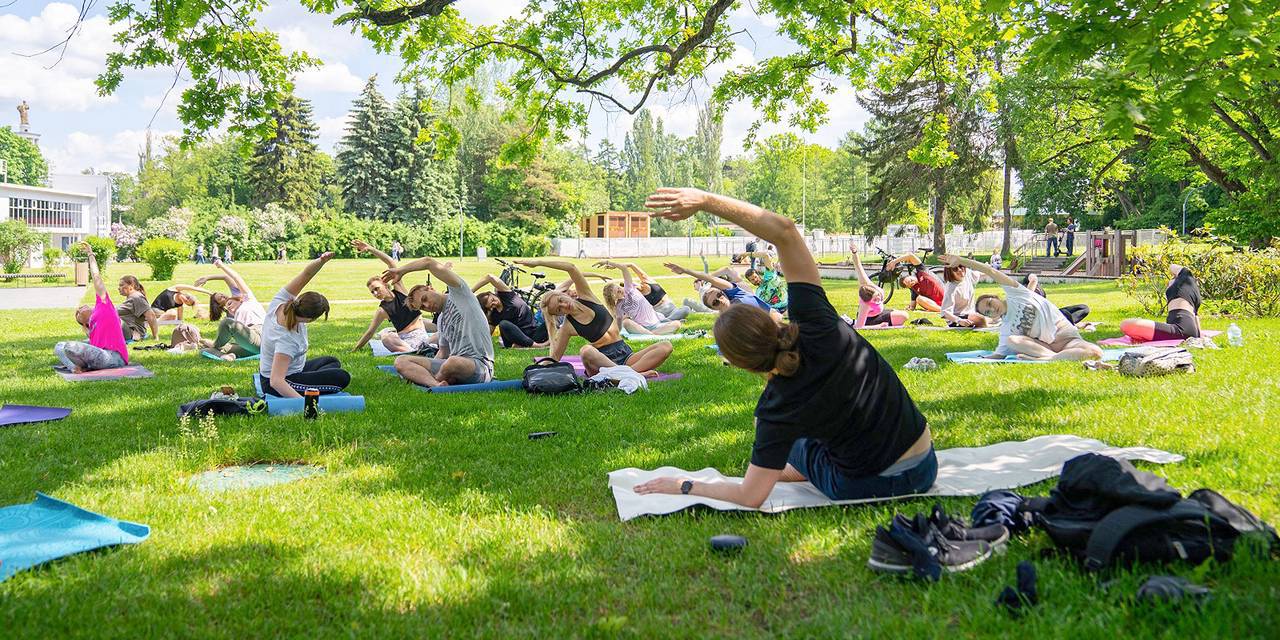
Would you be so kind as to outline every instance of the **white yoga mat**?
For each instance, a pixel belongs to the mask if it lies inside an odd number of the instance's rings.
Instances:
[[[1011,489],[1036,483],[1059,475],[1064,461],[1085,453],[1096,453],[1121,459],[1138,460],[1162,464],[1183,461],[1183,456],[1156,449],[1143,447],[1114,448],[1101,441],[1068,435],[1047,435],[1021,441],[1004,442],[977,448],[956,448],[937,451],[939,470],[935,486],[921,496],[977,496],[994,489]],[[636,485],[656,477],[667,476],[686,477],[698,482],[741,482],[741,478],[727,477],[711,467],[690,473],[673,467],[663,467],[652,471],[630,468],[613,471],[608,476],[620,519],[626,521],[642,515],[665,515],[700,505],[723,511],[756,511],[776,513],[792,509],[889,501],[913,496],[844,501],[832,501],[807,482],[778,483],[761,507],[756,509],[705,497],[661,494],[638,495],[631,489]]]
[[[394,353],[387,349],[380,339],[373,339],[368,342],[375,357],[383,357],[401,355],[401,354]]]

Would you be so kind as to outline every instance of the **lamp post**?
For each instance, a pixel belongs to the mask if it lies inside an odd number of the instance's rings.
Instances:
[[[1185,236],[1186,234],[1186,209],[1189,196],[1194,192],[1198,190],[1198,187],[1189,187],[1184,197],[1182,204],[1182,215],[1181,234]]]

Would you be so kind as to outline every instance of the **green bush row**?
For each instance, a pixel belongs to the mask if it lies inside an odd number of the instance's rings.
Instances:
[[[1121,287],[1140,304],[1149,315],[1162,316],[1166,309],[1165,290],[1170,279],[1169,266],[1174,263],[1190,268],[1200,282],[1204,308],[1210,313],[1267,317],[1280,316],[1280,249],[1273,247],[1257,250],[1240,249],[1215,241],[1186,241],[1175,238],[1164,244],[1135,248],[1133,272],[1120,278]]]

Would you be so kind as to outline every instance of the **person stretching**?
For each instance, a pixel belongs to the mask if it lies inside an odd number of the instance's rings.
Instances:
[[[1089,314],[1091,310],[1089,306],[1085,304],[1077,304],[1058,308],[1059,310],[1074,326],[1080,326]],[[1038,276],[1033,273],[1029,273],[1024,277],[1023,282],[1026,287],[1034,292],[1039,296],[1047,298],[1045,291],[1038,283]]]
[[[754,266],[745,272],[744,277],[753,287],[756,295],[767,303],[775,310],[781,313],[785,313],[787,308],[786,282],[774,267],[773,257],[767,252],[759,251],[752,254]],[[759,262],[754,261],[758,258]]]
[[[884,293],[883,289],[873,283],[866,273],[860,259],[856,245],[851,243],[852,261],[859,280],[859,298],[860,302],[854,328],[886,326],[904,326],[910,315],[906,311],[888,310],[883,308]]]
[[[961,265],[987,275],[1006,292],[1006,301],[993,294],[980,295],[975,304],[976,311],[989,318],[1002,320],[999,343],[994,353],[987,358],[1000,359],[1016,354],[1020,359],[1041,360],[1053,359],[1066,360],[1097,360],[1102,358],[1102,350],[1096,345],[1084,340],[1075,326],[1046,299],[1022,285],[1004,273],[976,261],[951,255],[944,255],[939,257],[946,266],[953,267]]]
[[[617,269],[622,273],[623,285],[611,282],[605,285],[602,292],[606,306],[620,322],[624,331],[634,334],[651,334],[664,335],[678,332],[683,324],[679,321],[663,322],[636,285],[629,268],[622,264],[609,261],[596,262],[596,267]]]
[[[943,283],[923,265],[919,258],[911,252],[888,262],[885,266],[885,270],[892,270],[900,264],[904,262],[915,266],[914,273],[901,276],[899,280],[900,285],[907,288],[911,291],[911,303],[907,306],[908,311],[918,308],[925,311],[934,312],[939,312],[944,296]]]
[[[194,308],[197,303],[196,299],[190,292],[195,288],[182,285],[174,285],[164,290],[153,299],[150,306],[158,321],[182,321],[184,317],[184,310],[187,305]]]
[[[210,293],[210,319],[218,323],[218,331],[214,340],[201,340],[206,353],[228,361],[260,354],[264,323],[268,313],[240,274],[215,257],[212,264],[223,271],[223,275],[205,276],[195,280],[196,291],[207,292],[199,288],[211,280],[220,280],[226,283],[231,294]]]
[[[525,300],[514,290],[500,279],[489,273],[471,289],[474,293],[487,284],[492,286],[495,291],[480,293],[476,296],[485,311],[490,325],[498,329],[502,345],[506,348],[545,348],[548,343],[548,335],[545,323],[538,322],[533,311]]]
[[[372,296],[379,301],[379,307],[375,311],[369,327],[353,347],[352,352],[360,351],[370,340],[384,322],[389,320],[393,327],[381,333],[378,338],[387,349],[393,353],[415,352],[430,342],[431,337],[428,333],[418,311],[409,308],[406,303],[407,293],[399,282],[390,287],[382,279],[381,275],[374,275],[367,280],[366,285]],[[363,241],[355,240],[353,245],[357,252],[369,252],[379,259],[390,269],[399,266],[395,259]]]
[[[123,302],[117,306],[117,311],[123,321],[127,338],[135,341],[146,339],[150,327],[150,336],[158,339],[158,318],[146,296],[145,289],[134,275],[126,275],[120,278],[117,289],[123,298]]]
[[[729,280],[718,275],[694,271],[674,263],[663,264],[674,273],[691,276],[698,281],[707,283],[707,287],[702,290],[701,298],[703,303],[707,308],[720,312],[728,310],[732,305],[743,304],[754,306],[773,315],[780,321],[782,316],[766,302],[753,293],[748,292]]]
[[[307,352],[309,347],[308,324],[322,316],[327,319],[330,304],[323,295],[313,291],[301,291],[333,256],[333,252],[326,252],[307,264],[302,271],[280,290],[270,302],[261,333],[261,358],[259,375],[263,391],[271,395],[294,398],[309,389],[316,389],[322,394],[339,393],[349,385],[351,378],[336,358],[329,356],[308,359]]]
[[[566,261],[538,259],[515,260],[521,266],[554,269],[568,273],[578,294],[574,297],[559,291],[549,292],[542,297],[543,316],[551,339],[549,357],[557,361],[562,358],[572,335],[580,336],[588,342],[579,352],[587,375],[593,376],[604,368],[625,364],[644,376],[656,376],[656,370],[672,353],[672,345],[668,341],[656,342],[636,352],[623,340],[613,317],[594,295],[586,278],[576,265]],[[555,329],[557,320],[562,318],[563,322]]]
[[[767,312],[750,304],[737,304],[719,314],[713,330],[722,355],[730,365],[764,377],[766,382],[755,408],[755,440],[743,482],[705,482],[671,476],[657,478],[633,487],[638,494],[687,494],[722,500],[754,508],[763,504],[777,483],[807,481],[832,500],[873,498],[924,493],[933,485],[938,465],[927,423],[893,369],[869,342],[842,320],[823,290],[815,261],[792,220],[747,203],[694,189],[660,189],[645,202],[667,220],[684,220],[700,210],[724,218],[775,244],[788,280],[790,323],[778,324]]]
[[[962,265],[944,268],[943,277],[945,284],[945,291],[940,311],[942,317],[950,327],[972,327],[981,328],[988,326],[988,319],[976,311],[976,286],[983,275],[977,271],[969,269]]]
[[[652,306],[662,322],[683,321],[694,311],[688,304],[677,306],[668,295],[664,288],[633,262],[617,263],[631,270],[638,280],[637,286],[641,293]]]
[[[1181,340],[1202,336],[1198,313],[1202,300],[1199,283],[1189,268],[1172,263],[1169,269],[1172,277],[1165,292],[1168,310],[1165,322],[1161,323],[1146,319],[1132,318],[1123,320],[1120,326],[1122,332],[1135,342],[1166,340]]]
[[[486,383],[492,380],[495,356],[491,331],[484,312],[476,296],[466,282],[447,266],[432,258],[428,257],[385,270],[383,278],[388,285],[398,284],[406,273],[427,270],[448,287],[447,295],[423,285],[417,285],[410,289],[406,302],[411,309],[437,313],[437,337],[439,349],[435,358],[407,355],[398,356],[394,363],[396,370],[404,379],[422,386],[430,387]]]
[[[75,317],[86,333],[89,342],[75,341],[65,341],[56,343],[53,351],[64,367],[74,373],[123,367],[128,365],[129,358],[121,319],[101,278],[92,247],[83,241],[80,246],[85,252],[95,292],[95,306],[83,305],[76,310]]]

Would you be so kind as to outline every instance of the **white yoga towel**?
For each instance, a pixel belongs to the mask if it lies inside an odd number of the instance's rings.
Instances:
[[[1143,447],[1114,448],[1101,441],[1068,435],[1047,435],[1024,441],[1012,441],[974,448],[956,448],[937,451],[939,470],[934,486],[922,496],[977,496],[994,489],[1011,489],[1036,483],[1059,475],[1064,461],[1085,453],[1096,453],[1116,458],[1164,464],[1182,461],[1183,456],[1156,449]],[[662,476],[686,477],[697,482],[741,482],[741,478],[728,477],[709,467],[692,473],[671,466],[650,471],[628,468],[610,472],[609,479],[620,519],[626,521],[642,515],[664,515],[701,505],[724,511],[734,510],[773,513],[802,508],[890,501],[913,496],[843,501],[830,500],[808,482],[778,483],[758,510],[732,503],[698,496],[658,494],[640,495],[631,490],[635,485]]]
[[[618,382],[618,387],[626,393],[631,394],[640,389],[648,390],[647,380],[632,368],[626,365],[601,368],[598,373],[589,379],[593,381],[613,380]]]
[[[374,356],[380,357],[384,357],[396,355],[403,355],[394,353],[387,349],[380,339],[373,339],[368,342]]]

